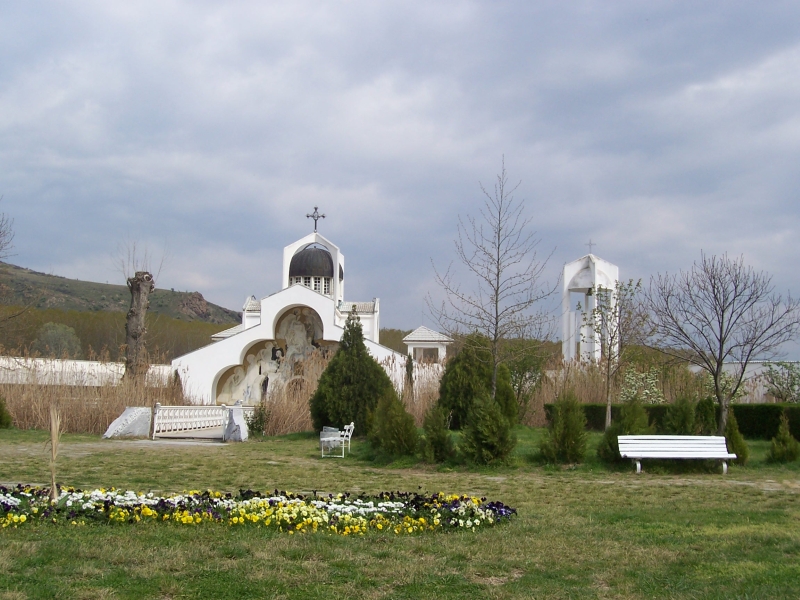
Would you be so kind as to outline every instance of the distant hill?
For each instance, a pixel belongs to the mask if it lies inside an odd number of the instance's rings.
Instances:
[[[75,280],[34,271],[6,263],[0,262],[0,303],[8,305],[29,306],[39,309],[59,309],[65,311],[96,311],[127,312],[130,305],[130,293],[127,286]],[[150,313],[187,321],[197,321],[215,324],[233,324],[241,322],[241,316],[238,312],[207,302],[199,292],[183,292],[161,289],[156,286],[156,290],[150,297]]]

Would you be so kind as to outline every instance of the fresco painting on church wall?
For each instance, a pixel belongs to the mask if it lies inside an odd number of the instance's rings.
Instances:
[[[316,352],[321,351],[326,354],[339,346],[334,342],[324,341],[322,322],[318,314],[312,309],[305,307],[295,307],[285,312],[278,321],[275,330],[277,339],[258,342],[247,350],[243,364],[229,368],[218,380],[216,403],[230,405],[241,399],[245,405],[255,405],[263,400],[268,400],[271,395],[282,391],[286,385],[304,377],[303,363]]]

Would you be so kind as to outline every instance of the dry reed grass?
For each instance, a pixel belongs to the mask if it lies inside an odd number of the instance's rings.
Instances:
[[[21,429],[48,429],[50,425],[50,407],[58,406],[60,414],[60,429],[65,432],[99,434],[104,433],[112,421],[121,415],[127,406],[140,406],[151,407],[158,402],[164,405],[185,405],[190,404],[179,389],[171,386],[163,387],[149,387],[123,382],[117,385],[107,384],[99,386],[78,386],[31,384],[0,384],[0,393],[4,398],[14,426]]]
[[[415,425],[420,428],[423,424],[425,415],[433,405],[437,404],[439,397],[439,386],[441,377],[444,371],[444,367],[437,363],[424,363],[415,363],[413,385],[404,385],[400,393],[406,409],[414,418]]]
[[[61,435],[61,423],[59,410],[56,405],[50,405],[50,445],[51,453],[49,466],[50,466],[51,481],[50,496],[52,502],[56,502],[58,497],[58,492],[56,482],[56,461],[59,450]]]

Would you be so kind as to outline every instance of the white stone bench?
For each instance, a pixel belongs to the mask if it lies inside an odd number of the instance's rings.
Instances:
[[[670,435],[619,435],[618,440],[620,457],[633,459],[636,464],[636,472],[641,473],[641,459],[710,459],[722,461],[723,473],[727,473],[727,460],[734,460],[737,456],[728,452],[725,438],[721,436],[692,436]]]
[[[320,434],[320,448],[322,457],[326,457],[326,449],[328,452],[327,457],[339,456],[339,454],[333,454],[334,450],[341,448],[341,457],[345,457],[345,445],[350,451],[350,442],[354,429],[354,423],[349,424],[341,431],[336,428],[328,427],[324,427]]]

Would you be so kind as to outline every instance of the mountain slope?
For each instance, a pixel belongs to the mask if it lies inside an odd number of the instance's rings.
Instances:
[[[59,309],[63,310],[127,312],[130,305],[130,294],[126,286],[68,279],[60,276],[46,274],[9,264],[0,262],[0,304],[30,306],[41,309]],[[241,321],[240,314],[235,311],[207,302],[199,292],[179,292],[156,288],[155,292],[151,295],[149,312],[187,321],[198,321],[216,324],[234,324]]]

